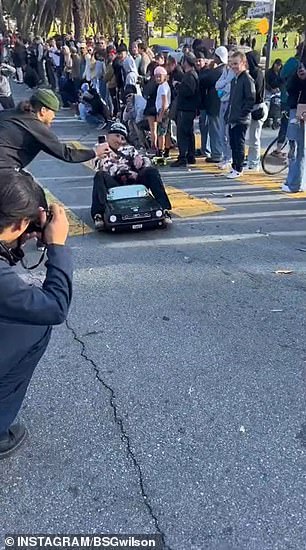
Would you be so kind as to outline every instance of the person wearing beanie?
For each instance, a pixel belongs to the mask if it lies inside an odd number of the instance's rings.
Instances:
[[[14,110],[4,111],[0,113],[0,169],[15,169],[20,170],[26,167],[42,151],[56,158],[67,162],[76,163],[81,163],[94,158],[100,155],[101,151],[99,146],[95,149],[82,149],[78,150],[60,142],[57,136],[52,131],[50,127],[56,113],[60,107],[59,100],[53,91],[48,89],[38,89],[31,97],[29,101],[21,102]]]
[[[177,108],[177,137],[179,152],[179,158],[171,165],[175,167],[196,163],[195,156],[195,140],[193,126],[198,106],[199,92],[199,78],[195,69],[196,61],[196,57],[191,53],[186,53],[183,59],[183,68],[185,73],[180,84],[178,85]]]
[[[220,163],[223,159],[223,153],[220,118],[220,99],[215,86],[222,74],[224,68],[228,62],[228,51],[224,46],[220,46],[215,50],[214,57],[215,67],[211,68],[207,71],[201,80],[201,96],[205,98],[205,108],[208,118],[208,128],[210,141],[211,157],[207,158],[205,162]]]
[[[146,156],[140,153],[132,146],[127,144],[128,134],[126,126],[122,123],[116,122],[111,125],[108,131],[107,137],[107,141],[100,146],[103,148],[103,155],[101,160],[96,163],[97,172],[94,178],[91,212],[97,231],[102,231],[104,227],[103,217],[106,205],[108,189],[122,185],[141,184],[147,187],[159,203],[166,213],[167,221],[171,223],[171,217],[169,212],[171,205],[158,170],[152,166],[150,159]]]
[[[163,156],[165,152],[165,138],[167,134],[169,125],[169,111],[171,100],[171,92],[170,87],[167,81],[168,79],[167,70],[162,66],[157,66],[154,71],[155,80],[158,85],[156,100],[157,124],[157,134],[158,156]]]

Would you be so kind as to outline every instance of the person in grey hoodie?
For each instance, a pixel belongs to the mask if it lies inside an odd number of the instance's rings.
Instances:
[[[220,100],[220,124],[221,140],[223,152],[223,160],[218,164],[218,168],[224,170],[229,168],[232,158],[232,153],[230,145],[229,132],[229,126],[225,119],[225,115],[228,109],[229,105],[231,86],[231,82],[235,76],[233,71],[230,66],[230,60],[229,65],[225,65],[221,76],[216,83],[215,86],[218,96]]]

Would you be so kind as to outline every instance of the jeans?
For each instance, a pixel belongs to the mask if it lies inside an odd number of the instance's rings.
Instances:
[[[230,143],[232,151],[232,168],[238,172],[243,172],[243,165],[245,158],[245,139],[248,126],[245,124],[237,124],[233,127],[230,125],[229,129]]]
[[[41,341],[33,346],[24,357],[21,361],[14,365],[11,365],[9,369],[4,372],[0,372],[0,439],[4,438],[7,434],[8,429],[14,421],[20,409],[30,382],[34,371],[41,358],[45,352],[49,342],[51,334],[51,326],[46,331]]]
[[[125,184],[142,184],[150,190],[157,201],[163,209],[169,210],[171,209],[171,205],[158,170],[154,167],[150,167],[141,169],[136,180],[130,180]],[[92,196],[91,217],[92,215],[93,220],[96,214],[103,214],[105,210],[108,189],[119,186],[120,184],[116,179],[105,172],[100,171],[95,174]]]
[[[249,129],[249,139],[248,162],[250,167],[255,167],[259,166],[260,162],[261,154],[261,137],[263,125],[267,118],[268,112],[268,108],[265,104],[261,104],[264,111],[264,115],[262,119],[256,120],[251,119],[251,123]]]
[[[210,141],[211,154],[211,158],[217,161],[221,161],[223,153],[222,149],[221,128],[219,115],[217,116],[208,115],[208,125]]]
[[[220,125],[221,139],[223,155],[223,161],[226,162],[231,162],[232,157],[232,153],[230,145],[229,130],[229,126],[225,121],[225,114],[228,108],[229,102],[225,101],[221,102],[220,111]]]
[[[193,160],[195,157],[195,141],[193,123],[194,123],[195,113],[194,111],[183,111],[179,110],[177,114],[177,137],[179,153],[179,159],[184,160],[186,159],[186,155],[188,160]]]
[[[289,170],[286,182],[286,184],[292,192],[297,192],[301,190],[306,191],[306,164],[305,151],[304,147],[306,146],[305,139],[305,124],[306,123],[302,122],[296,125],[296,140],[297,147],[295,148],[295,152],[294,157],[290,159],[289,164]]]
[[[87,123],[93,125],[98,126],[102,124],[102,123],[106,121],[102,119],[97,116],[90,113],[87,113],[85,119]]]
[[[204,155],[209,156],[210,154],[209,142],[208,121],[208,117],[205,109],[200,111],[199,121],[199,125],[201,136],[201,151],[202,155]]]
[[[23,83],[24,79],[23,75],[23,71],[22,67],[16,67],[16,73],[18,81],[18,82]]]

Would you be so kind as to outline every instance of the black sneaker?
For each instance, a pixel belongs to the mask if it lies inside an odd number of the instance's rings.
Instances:
[[[184,159],[178,159],[175,162],[171,163],[170,167],[186,167],[187,165],[187,161]]]
[[[103,216],[99,214],[96,214],[94,218],[95,229],[98,231],[103,231],[105,226],[103,218]]]
[[[0,439],[0,460],[7,458],[12,454],[21,446],[25,439],[28,433],[26,427],[22,424],[16,423],[10,427],[7,434],[4,438]]]
[[[190,157],[188,158],[187,159],[187,164],[194,165],[196,164],[196,159],[191,157]]]

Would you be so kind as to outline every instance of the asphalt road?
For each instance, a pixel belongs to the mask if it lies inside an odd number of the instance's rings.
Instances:
[[[50,347],[36,371],[21,414],[31,433],[30,439],[14,457],[0,464],[1,549],[5,533],[160,533],[169,550],[301,550],[306,547],[305,496],[305,465],[306,427],[305,410],[306,356],[305,335],[306,259],[305,198],[291,198],[270,187],[262,176],[249,176],[249,183],[229,182],[198,167],[193,171],[171,169],[164,173],[165,182],[199,198],[209,199],[225,210],[208,215],[176,217],[170,230],[119,235],[90,234],[71,238],[75,267],[73,304],[67,323],[54,331]],[[92,173],[86,166],[70,166],[43,155],[30,166],[36,178],[88,224]],[[62,111],[53,128],[63,138],[93,143],[97,135],[84,124],[73,120],[70,112]],[[39,280],[42,274],[39,270],[33,277]]]

